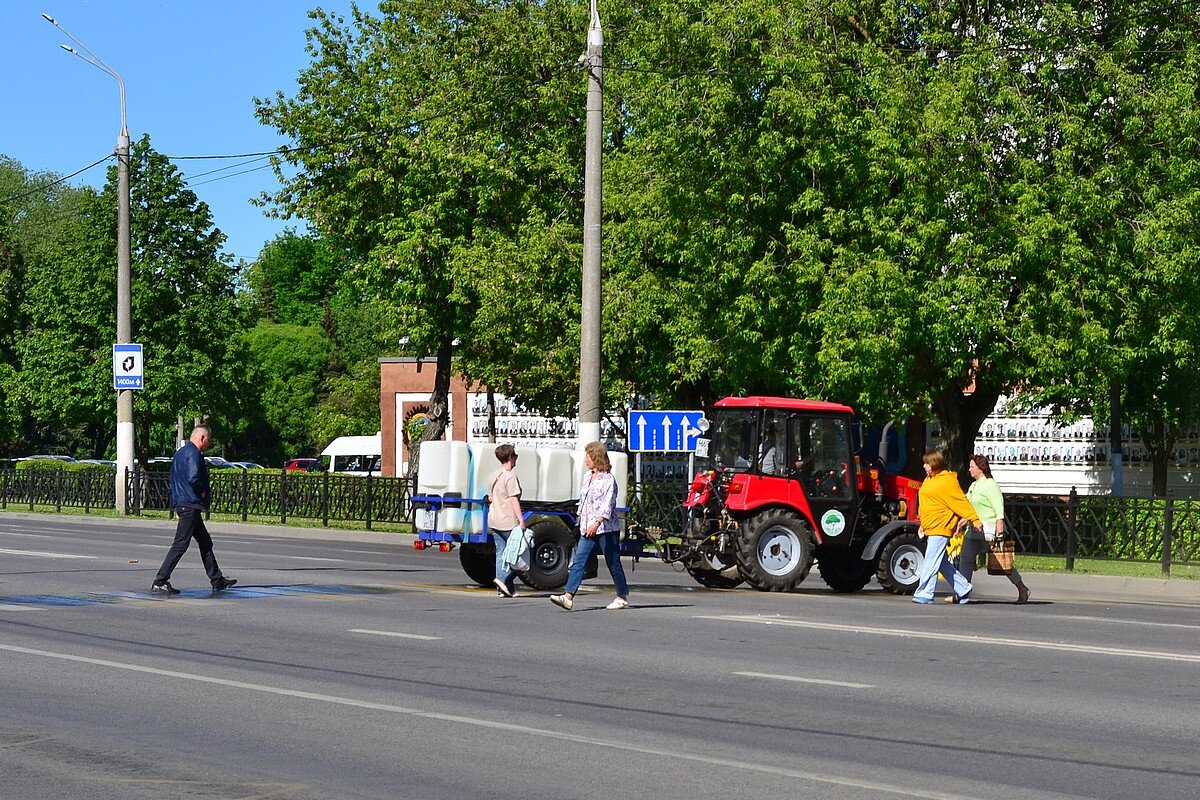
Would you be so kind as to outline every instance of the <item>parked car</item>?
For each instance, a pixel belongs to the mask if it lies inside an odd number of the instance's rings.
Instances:
[[[315,458],[294,458],[287,461],[284,466],[284,470],[289,471],[303,471],[308,472],[321,471],[321,467],[319,459]]]
[[[146,470],[156,472],[169,472],[174,458],[168,456],[150,457],[146,464]]]
[[[207,456],[205,459],[211,469],[238,469],[240,467],[219,456]]]
[[[102,465],[114,468],[118,465],[115,460],[103,459],[80,459],[78,463],[82,463]]]
[[[25,458],[19,460],[56,460],[70,463],[74,463],[78,460],[72,457],[64,455],[59,455],[39,454],[25,457]]]
[[[241,468],[245,470],[258,470],[265,469],[263,466],[252,461],[236,461],[234,462],[228,462],[233,465]]]

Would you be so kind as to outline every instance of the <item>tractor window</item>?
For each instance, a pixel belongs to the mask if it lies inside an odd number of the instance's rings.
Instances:
[[[785,435],[787,419],[785,412],[772,410],[767,410],[764,414],[762,436],[758,446],[757,459],[757,466],[760,472],[765,475],[786,475],[788,462],[785,457]]]
[[[757,467],[760,442],[757,435],[757,412],[753,410],[721,410],[717,413],[711,431],[713,451],[709,454],[716,469],[736,471],[748,471]]]
[[[848,433],[846,420],[824,417],[816,418],[804,417],[792,420],[789,428],[790,452],[795,454],[795,472],[804,486],[806,493],[811,497],[839,498],[849,496],[851,475],[849,470],[847,438]]]

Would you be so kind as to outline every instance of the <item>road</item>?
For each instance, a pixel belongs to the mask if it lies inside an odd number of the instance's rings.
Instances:
[[[877,590],[836,596],[814,574],[798,593],[703,590],[668,566],[644,561],[630,574],[634,609],[605,612],[612,588],[602,578],[565,613],[532,589],[509,601],[466,583],[454,553],[416,552],[399,544],[321,541],[238,534],[217,535],[217,559],[239,587],[212,598],[194,548],[173,578],[183,596],[157,599],[147,589],[172,536],[172,526],[0,516],[0,797],[27,800],[165,798],[727,798],[1193,798],[1200,783],[1200,624],[1195,607],[1034,602],[920,606]]]

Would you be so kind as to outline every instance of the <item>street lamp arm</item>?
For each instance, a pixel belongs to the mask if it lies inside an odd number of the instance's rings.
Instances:
[[[120,74],[89,48],[81,41],[68,31],[54,18],[43,12],[42,17],[55,27],[85,52],[86,56],[69,45],[60,45],[61,48],[115,79],[118,83],[120,95],[121,119],[121,136],[129,137],[126,118],[126,95],[124,82]]]

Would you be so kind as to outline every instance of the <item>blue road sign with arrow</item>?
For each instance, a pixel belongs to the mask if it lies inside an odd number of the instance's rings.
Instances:
[[[628,435],[628,451],[633,452],[694,452],[701,433],[700,421],[706,419],[703,411],[660,411],[640,410],[629,412]]]

